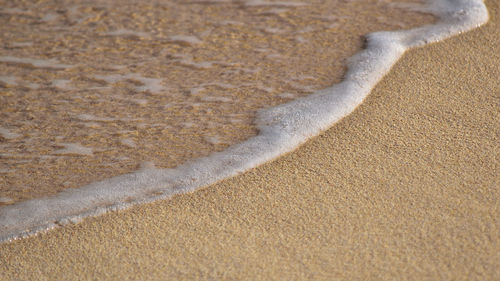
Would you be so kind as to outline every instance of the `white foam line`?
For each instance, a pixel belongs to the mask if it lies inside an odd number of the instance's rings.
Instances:
[[[434,0],[426,8],[440,18],[438,23],[406,31],[372,33],[367,38],[367,48],[350,59],[349,69],[343,82],[306,97],[260,112],[258,118],[259,135],[239,144],[233,145],[225,151],[187,163],[174,169],[157,169],[153,167],[147,167],[133,173],[112,178],[76,189],[66,190],[54,196],[26,201],[6,206],[0,208],[0,240],[4,241],[24,237],[65,224],[75,222],[89,216],[95,216],[111,211],[126,208],[134,205],[168,198],[175,194],[189,192],[246,171],[294,149],[307,140],[325,130],[355,109],[403,54],[407,49],[444,39],[479,26],[488,20],[488,11],[481,0]]]

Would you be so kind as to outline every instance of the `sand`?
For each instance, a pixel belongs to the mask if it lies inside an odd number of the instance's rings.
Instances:
[[[294,152],[244,174],[190,194],[179,195],[171,199],[89,219],[79,224],[63,227],[31,238],[0,245],[0,275],[4,280],[83,279],[203,279],[232,280],[237,279],[390,280],[500,280],[499,165],[499,148],[500,47],[500,7],[497,1],[485,1],[491,14],[491,21],[481,28],[445,41],[408,52],[355,112]]]
[[[118,6],[102,0],[26,1],[1,1],[0,24],[0,167],[0,199],[0,205],[52,195],[69,188],[76,188],[108,178],[135,171],[146,162],[154,163],[157,167],[172,168],[192,159],[208,155],[256,135],[255,116],[257,110],[278,105],[327,87],[340,81],[345,69],[345,60],[362,48],[364,33],[414,27],[433,22],[434,17],[376,0],[350,1],[332,0],[288,1],[278,7],[267,2],[237,1],[149,1],[138,6],[135,0],[122,0]]]

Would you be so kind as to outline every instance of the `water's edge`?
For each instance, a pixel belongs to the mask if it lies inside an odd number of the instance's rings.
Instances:
[[[427,5],[418,9],[435,14],[439,19],[438,23],[409,30],[390,32],[376,32],[368,35],[366,48],[350,58],[348,70],[342,82],[313,94],[276,107],[259,112],[257,119],[259,134],[222,152],[215,153],[209,156],[191,161],[174,169],[157,169],[153,167],[145,168],[133,173],[122,175],[76,189],[65,190],[54,196],[29,200],[0,208],[0,242],[22,238],[69,223],[75,223],[86,217],[99,215],[111,211],[127,208],[131,206],[168,198],[175,194],[189,192],[239,174],[291,151],[312,137],[316,136],[353,111],[357,107],[404,53],[408,49],[444,39],[475,28],[487,22],[488,12],[482,0],[429,0]]]

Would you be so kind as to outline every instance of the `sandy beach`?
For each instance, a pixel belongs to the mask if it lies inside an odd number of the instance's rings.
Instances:
[[[258,280],[500,280],[500,180],[499,173],[500,113],[499,109],[500,87],[500,4],[496,1],[485,1],[491,16],[489,23],[473,31],[408,52],[394,67],[356,111],[295,151],[246,173],[190,194],[177,195],[171,199],[87,219],[81,223],[60,228],[26,239],[0,244],[0,280],[46,280],[117,279],[152,280],[176,279],[187,280],[213,279],[222,280],[246,279]]]
[[[367,0],[362,2],[333,0],[286,1],[279,5],[266,1],[151,1],[138,6],[134,0],[122,0],[119,6],[103,0],[82,1],[8,2],[1,2],[0,18],[0,104],[0,206],[56,194],[67,189],[77,188],[112,177],[136,171],[144,164],[173,169],[189,160],[199,158],[241,142],[257,134],[254,122],[257,110],[279,105],[340,82],[345,71],[345,61],[363,47],[363,35],[380,30],[407,29],[434,22],[434,17],[386,2]],[[414,0],[407,0],[406,4],[419,2]]]

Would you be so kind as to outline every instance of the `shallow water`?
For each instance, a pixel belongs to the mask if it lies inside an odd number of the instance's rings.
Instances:
[[[346,58],[357,52],[363,45],[363,35],[373,31],[409,28],[432,22],[433,17],[408,10],[405,5],[394,5],[395,1],[255,1],[152,1],[139,5],[134,1],[123,1],[120,6],[113,6],[104,1],[64,1],[40,3],[1,1],[0,22],[1,39],[0,60],[0,175],[0,205],[51,194],[135,170],[145,162],[152,162],[158,167],[174,167],[188,160],[222,150],[232,144],[240,142],[257,133],[253,122],[257,110],[277,105],[339,82],[344,71]]]

